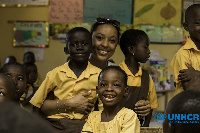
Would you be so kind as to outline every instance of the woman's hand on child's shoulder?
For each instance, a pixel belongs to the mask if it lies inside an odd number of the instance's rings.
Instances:
[[[88,92],[82,93],[77,95],[74,97],[68,100],[70,100],[72,110],[78,113],[85,114],[86,114],[90,113],[93,107],[94,107],[94,103],[92,99],[85,98],[91,94],[91,91]]]
[[[151,109],[150,101],[146,100],[140,100],[135,104],[135,108],[134,108],[136,113],[141,116],[143,117],[148,115],[150,113]]]

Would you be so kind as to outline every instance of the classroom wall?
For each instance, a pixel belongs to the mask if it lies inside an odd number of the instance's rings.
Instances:
[[[15,7],[10,7],[6,8],[0,8],[0,60],[2,65],[6,56],[13,55],[17,58],[18,62],[22,63],[23,53],[24,55],[24,48],[22,47],[14,48],[12,43],[13,37],[13,28],[14,26],[13,21],[22,20],[28,21],[29,20],[34,20],[38,21],[39,20],[48,21],[48,7],[23,7],[19,8]],[[66,45],[57,40],[53,40],[50,38],[49,44],[49,48],[44,48],[44,60],[36,63],[37,64],[39,73],[43,80],[45,77],[47,72],[58,66],[63,64],[66,62],[67,56],[64,52],[63,49]],[[167,59],[167,63],[166,65],[169,69],[169,74],[173,74],[173,73],[170,66],[170,62],[173,56],[180,47],[181,47],[180,44],[171,45],[167,45],[151,44],[150,47],[151,50],[156,50],[160,51],[160,58],[165,58]],[[118,64],[123,61],[124,57],[119,47],[118,45],[115,53],[111,58]],[[159,109],[163,110],[163,100],[159,101],[160,105],[161,105]],[[174,95],[170,94],[169,99]]]

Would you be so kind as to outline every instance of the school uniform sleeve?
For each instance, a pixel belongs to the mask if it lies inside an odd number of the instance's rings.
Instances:
[[[140,133],[140,123],[136,114],[136,113],[129,109],[124,110],[126,111],[125,115],[123,120],[124,120],[121,128],[122,128],[121,132],[119,133]]]
[[[157,108],[159,105],[158,104],[157,95],[154,83],[150,75],[149,76],[149,90],[147,99],[149,100],[151,105],[151,109]]]
[[[174,82],[176,82],[176,91],[175,93],[177,94],[183,91],[183,88],[181,83],[178,79],[179,71],[184,69],[188,69],[186,65],[185,64],[185,63],[189,63],[190,64],[189,54],[188,52],[190,51],[180,49],[174,56],[172,59],[171,64],[171,66],[174,72]]]
[[[52,81],[52,77],[51,77],[53,73],[52,72],[48,72],[50,73],[47,73],[47,75],[45,79],[42,83],[41,85],[36,92],[30,101],[31,104],[39,108],[41,107],[43,103],[46,98],[48,93],[52,90],[53,90],[53,86],[54,86]]]

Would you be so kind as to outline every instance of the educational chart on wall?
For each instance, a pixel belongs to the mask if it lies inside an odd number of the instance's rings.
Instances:
[[[63,23],[66,22],[83,22],[83,0],[50,0],[49,13],[49,22]]]
[[[0,4],[1,6],[14,5],[19,5],[17,4],[26,5],[31,5],[44,6],[48,5],[49,0],[0,0]]]
[[[135,0],[134,3],[134,9],[133,22],[134,26],[141,25],[141,24],[160,25],[167,25],[167,26],[171,25],[181,27],[181,18],[182,2],[179,1],[181,0]]]
[[[150,38],[150,42],[153,43],[158,43],[162,44],[163,43],[167,44],[168,43],[172,44],[173,42],[173,44],[182,43],[183,39],[183,29],[181,27],[171,26],[166,26],[150,25],[141,25],[141,30],[145,31],[149,37]]]
[[[13,45],[16,47],[47,47],[48,45],[49,38],[48,37],[48,23],[44,21],[16,21],[15,24],[14,30],[14,34]]]
[[[132,6],[133,8],[132,0],[84,0],[84,17],[83,21],[87,23],[93,23],[97,17],[103,17],[111,19],[114,19],[119,21],[122,23],[127,24],[131,24],[132,22]]]

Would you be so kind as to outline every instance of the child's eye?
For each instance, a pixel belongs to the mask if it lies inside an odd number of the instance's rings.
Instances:
[[[74,42],[70,43],[71,46],[75,47],[77,44]]]
[[[89,43],[86,42],[82,43],[82,45],[87,46],[88,44]]]
[[[105,87],[107,85],[103,83],[100,84],[101,87]]]
[[[115,87],[120,87],[120,85],[118,84],[114,84]]]
[[[5,96],[3,92],[1,90],[0,92],[0,96]]]
[[[196,22],[196,24],[200,24],[200,22]]]
[[[22,77],[18,77],[17,80],[22,81],[25,79]]]

